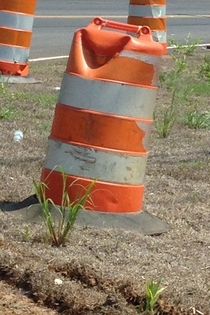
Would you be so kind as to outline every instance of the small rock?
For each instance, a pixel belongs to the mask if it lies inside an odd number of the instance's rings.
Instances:
[[[54,282],[56,285],[60,285],[64,282],[60,279],[55,279]]]

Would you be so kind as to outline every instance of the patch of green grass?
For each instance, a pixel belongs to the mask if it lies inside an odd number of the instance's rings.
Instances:
[[[154,121],[154,125],[159,135],[164,138],[168,136],[176,122],[179,120],[180,115],[182,115],[182,108],[189,100],[189,96],[194,89],[190,86],[192,79],[190,75],[189,76],[188,56],[192,55],[195,51],[197,45],[199,41],[190,42],[190,34],[186,40],[186,44],[184,45],[180,44],[173,39],[170,40],[170,43],[174,46],[174,50],[171,56],[174,63],[173,67],[171,71],[164,71],[160,73],[159,77],[160,87],[167,90],[169,99],[168,100],[167,105],[165,105],[155,109],[153,117]]]
[[[30,92],[16,91],[10,95],[11,100],[27,101],[27,100],[34,104],[43,108],[51,108],[51,107],[56,105],[58,98],[58,93],[54,92],[52,94],[46,93],[34,93]]]
[[[154,114],[153,112],[154,125],[160,137],[166,138],[168,136],[176,122],[179,110],[179,107],[181,103],[186,101],[187,95],[185,92],[185,85],[183,82],[183,74],[185,71],[187,66],[186,61],[179,58],[173,55],[174,65],[174,69],[169,72],[162,72],[159,77],[159,81],[161,85],[161,87],[165,87],[170,94],[170,98],[168,104],[159,108],[155,109]]]
[[[20,90],[16,91],[15,90],[12,94],[11,92],[11,99],[14,100],[22,101],[27,100],[29,99],[29,95],[26,93]]]
[[[199,73],[201,77],[209,81],[210,81],[210,56],[205,56],[204,59],[204,63],[202,65]]]
[[[51,128],[50,124],[44,123],[40,124],[39,123],[38,127],[40,130],[50,132],[50,128]]]
[[[206,161],[185,161],[187,162],[182,162],[178,164],[180,168],[185,169],[200,169],[206,166]]]
[[[203,96],[201,95],[210,95],[210,82],[206,81],[201,81],[199,82],[193,83],[191,82],[187,87],[188,94],[189,93],[193,92],[192,93],[199,96],[199,95]]]
[[[8,82],[1,82],[0,85],[0,95],[4,95],[8,92],[7,91]]]
[[[174,47],[174,52],[179,55],[180,55],[185,58],[188,56],[193,55],[193,54],[195,51],[196,47],[200,42],[200,40],[198,39],[194,41],[192,41],[191,36],[190,32],[185,40],[185,44],[181,44],[179,43],[174,39],[173,38],[169,39],[169,43]]]
[[[154,125],[158,133],[161,138],[165,138],[167,137],[176,121],[176,111],[174,105],[173,107],[173,102],[166,107],[162,107],[159,112],[160,112],[158,117],[155,110],[155,112],[153,114]]]
[[[13,107],[0,107],[0,120],[10,120],[14,117],[17,112],[15,112]]]
[[[57,101],[58,97],[57,93],[47,94],[48,93],[45,93],[37,95],[34,99],[35,99],[36,104],[44,108],[49,108],[55,105]]]
[[[207,111],[202,113],[197,110],[193,110],[186,113],[184,119],[184,124],[188,126],[189,128],[200,129],[210,129],[210,111]]]
[[[159,78],[160,88],[167,90],[167,103],[155,108],[153,117],[154,121],[154,126],[161,137],[166,138],[169,134],[176,123],[183,123],[190,128],[201,129],[210,129],[210,111],[201,110],[202,103],[198,103],[201,98],[205,99],[206,96],[210,95],[210,80],[205,80],[201,80],[202,75],[206,79],[210,76],[210,58],[204,58],[204,63],[200,64],[198,63],[195,68],[191,58],[188,57],[194,53],[199,40],[192,42],[190,40],[190,34],[186,40],[186,44],[184,45],[177,43],[173,38],[170,42],[175,47],[171,56],[174,63],[171,71],[165,71],[160,73]],[[203,59],[199,61],[203,63]]]
[[[26,94],[29,100],[35,104],[36,105],[45,108],[51,108],[51,107],[56,105],[58,98],[58,93],[55,93],[55,92],[51,94],[46,93],[38,94],[32,93],[28,93]]]

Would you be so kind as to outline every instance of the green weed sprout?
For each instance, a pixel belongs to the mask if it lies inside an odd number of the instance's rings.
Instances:
[[[200,129],[210,129],[210,111],[207,111],[202,113],[196,110],[192,110],[194,111],[190,111],[185,115],[185,119],[184,122],[189,128]]]
[[[159,79],[161,86],[165,86],[167,90],[171,93],[171,98],[170,103],[166,106],[162,107],[159,111],[159,118],[155,110],[153,114],[154,125],[158,133],[161,137],[166,138],[169,134],[177,119],[177,104],[180,103],[181,99],[185,97],[181,91],[182,87],[180,84],[182,74],[186,68],[186,62],[179,59],[175,59],[175,69],[169,73],[163,72],[161,73]]]
[[[199,73],[201,77],[205,79],[209,82],[210,82],[210,56],[205,56],[204,59],[204,63],[202,65]]]
[[[179,43],[174,39],[173,38],[169,40],[170,46],[171,44],[174,48],[174,52],[179,55],[183,57],[185,60],[186,56],[194,55],[193,54],[195,51],[197,46],[200,42],[199,38],[194,41],[191,40],[191,36],[190,32],[187,36],[187,38],[185,40],[185,44],[181,44]]]
[[[0,110],[0,120],[7,120],[11,119],[11,118],[14,114],[14,112],[12,108],[7,108],[1,107]]]
[[[188,100],[189,91],[186,87],[186,80],[191,80],[186,75],[188,68],[187,60],[187,56],[192,55],[194,52],[199,41],[197,40],[190,44],[190,35],[188,35],[185,45],[179,44],[173,39],[170,40],[170,43],[174,46],[174,50],[171,56],[174,62],[174,69],[169,72],[161,72],[159,77],[160,87],[165,87],[170,94],[170,98],[168,104],[156,109],[153,115],[154,125],[160,137],[165,138],[169,135],[178,118],[180,110],[180,105]]]
[[[168,136],[172,128],[176,121],[176,112],[173,101],[172,101],[170,105],[162,110],[162,118],[160,119],[158,119],[155,111],[153,114],[154,125],[160,137],[165,138]],[[173,98],[174,99],[175,95]]]
[[[28,224],[24,224],[21,230],[19,231],[21,232],[23,241],[26,242],[30,239],[31,235],[30,230],[30,228]]]
[[[93,181],[87,188],[84,195],[71,202],[68,193],[68,189],[71,187],[66,187],[67,180],[67,176],[61,167],[63,189],[62,192],[62,201],[60,206],[55,205],[55,204],[51,198],[46,198],[46,189],[48,189],[47,185],[42,182],[38,183],[33,181],[34,188],[40,205],[42,209],[44,223],[48,236],[51,241],[52,245],[58,247],[61,245],[65,245],[66,240],[71,231],[73,227],[77,217],[80,210],[83,209],[86,202],[90,196],[91,190],[96,181]],[[59,214],[58,218],[57,223],[53,219],[51,212],[52,206]],[[74,185],[76,181],[71,184]]]
[[[5,95],[7,91],[7,88],[9,79],[7,78],[4,82],[4,79],[3,82],[0,83],[0,95]],[[2,80],[3,78],[3,76],[1,75],[0,76]]]
[[[159,298],[161,293],[165,290],[165,286],[164,288],[160,288],[161,280],[157,281],[159,282],[149,281],[147,281],[146,284],[146,304],[145,313],[147,314],[149,311],[151,315],[156,314],[155,305]]]

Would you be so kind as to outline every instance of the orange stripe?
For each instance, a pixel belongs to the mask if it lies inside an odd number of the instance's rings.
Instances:
[[[130,4],[133,5],[152,5],[150,6],[155,5],[166,5],[166,0],[130,0]]]
[[[150,18],[152,17],[147,18],[141,17],[137,17],[129,16],[128,18],[128,22],[129,24],[140,25],[144,26],[145,25],[150,27],[152,31],[153,30],[158,30],[165,31],[166,29],[166,18]]]
[[[0,73],[4,75],[13,75],[28,76],[29,70],[28,63],[22,64],[12,62],[0,61]]]
[[[147,151],[143,144],[143,141],[146,133],[136,125],[138,121],[118,116],[109,115],[105,114],[72,107],[61,104],[57,104],[54,117],[51,133],[52,138],[58,139],[64,142],[75,144],[80,144],[100,148],[125,151],[126,152],[134,152],[143,154],[147,154]],[[152,120],[148,120],[149,124],[152,124]]]
[[[3,44],[17,46],[22,47],[29,48],[31,39],[32,33],[31,31],[20,31],[6,28],[0,27],[0,43]]]
[[[7,10],[9,11],[23,13],[35,15],[34,14],[36,6],[36,0],[1,0],[0,3],[0,10]]]
[[[89,210],[100,211],[115,213],[122,213],[139,212],[142,208],[142,204],[144,189],[144,185],[122,185],[110,183],[108,182],[96,181],[95,185],[94,185],[90,196],[91,198],[91,203],[90,200],[86,203],[85,208]],[[62,174],[58,172],[52,171],[44,168],[42,171],[41,180],[43,182],[49,187],[46,190],[46,197],[52,199],[56,205],[61,205],[62,196],[63,182]],[[71,202],[76,200],[83,195],[84,195],[87,188],[93,181],[90,179],[73,176],[67,176],[67,181],[66,186],[71,188],[68,190]]]
[[[148,64],[139,60],[132,59],[127,57],[112,56],[112,60],[109,55],[109,60],[106,64],[102,65],[98,63],[99,57],[91,51],[84,48],[84,46],[82,50],[81,44],[74,43],[71,50],[71,55],[68,61],[67,66],[66,72],[69,73],[78,74],[87,78],[107,80],[133,84],[138,85],[151,86],[153,81],[155,72],[155,68],[153,64]],[[148,50],[150,49],[150,45],[151,44],[147,43]],[[161,51],[156,54],[162,54],[162,50],[158,49]],[[142,53],[145,51],[142,49]]]

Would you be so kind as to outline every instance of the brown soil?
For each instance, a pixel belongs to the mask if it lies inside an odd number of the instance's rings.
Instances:
[[[150,150],[145,181],[144,209],[168,223],[171,229],[164,235],[148,236],[122,230],[98,230],[85,227],[75,227],[65,247],[54,248],[45,239],[45,229],[42,224],[24,223],[20,218],[0,212],[0,315],[38,314],[70,314],[74,315],[93,314],[142,314],[145,303],[145,281],[162,279],[162,286],[166,287],[157,305],[159,315],[210,314],[210,240],[209,236],[210,224],[210,130],[190,129],[180,121],[173,128],[168,138],[164,139],[159,137],[156,130],[152,130]],[[61,62],[36,64],[30,64],[31,75],[43,81],[35,85],[6,85],[6,92],[0,94],[1,103],[5,106],[12,106],[15,113],[9,120],[0,119],[0,128],[1,149],[0,154],[0,200],[15,201],[22,200],[34,193],[32,182],[33,178],[38,180],[43,166],[48,137],[50,130],[55,104],[53,99],[46,105],[33,95],[58,96],[53,88],[61,85],[61,78],[65,68],[66,60]],[[204,110],[209,109],[209,96],[192,95],[191,100]],[[163,88],[159,88],[157,106],[161,107],[170,102],[170,94]],[[13,144],[13,131],[20,128],[24,133],[24,140],[19,144]],[[205,52],[199,53],[190,58],[192,67],[201,63]],[[164,58],[162,68],[168,71],[172,66],[172,59]],[[56,284],[56,279],[62,280],[62,284]],[[183,106],[183,112],[189,104]]]

